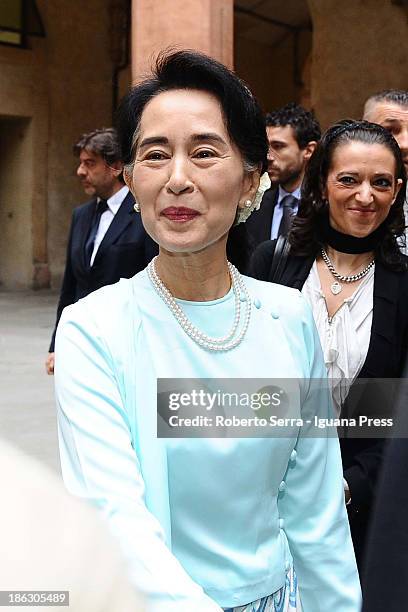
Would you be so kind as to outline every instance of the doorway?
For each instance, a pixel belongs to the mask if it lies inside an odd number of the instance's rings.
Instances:
[[[310,68],[312,44],[312,25],[307,0],[238,0],[234,0],[234,66],[236,71],[249,85],[265,111],[270,111],[291,102],[297,102],[310,109]]]

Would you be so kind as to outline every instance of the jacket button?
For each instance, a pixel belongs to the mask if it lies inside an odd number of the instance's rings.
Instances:
[[[261,303],[259,299],[257,298],[254,299],[254,304],[257,309],[260,309],[261,305]]]
[[[290,458],[291,461],[295,461],[297,456],[297,452],[294,448],[294,450],[292,450]]]
[[[271,314],[272,318],[275,319],[279,319],[279,315],[276,311],[272,311]]]
[[[286,487],[286,485],[285,481],[282,481],[279,486],[279,488],[278,486],[280,492],[281,492],[285,491]]]

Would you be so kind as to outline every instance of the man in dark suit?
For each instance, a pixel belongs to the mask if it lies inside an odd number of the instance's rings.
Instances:
[[[157,246],[145,232],[140,215],[134,209],[134,199],[123,180],[123,166],[116,131],[110,128],[93,131],[84,135],[74,147],[74,153],[80,157],[77,172],[85,191],[93,199],[74,210],[68,242],[66,265],[57,311],[57,318],[46,362],[47,374],[54,374],[54,344],[57,325],[64,308],[99,288],[116,282],[121,278],[129,278],[144,268],[158,251]]]
[[[315,149],[321,134],[320,126],[312,113],[298,105],[291,103],[280,109],[266,115],[266,128],[269,145],[268,158],[268,173],[272,184],[270,189],[265,192],[260,209],[252,214],[246,223],[252,249],[265,240],[275,239],[280,235],[286,235],[290,226],[291,218],[297,211],[302,181],[307,163]]]

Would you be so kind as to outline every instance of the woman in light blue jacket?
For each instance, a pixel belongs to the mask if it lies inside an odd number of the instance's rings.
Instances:
[[[337,437],[322,429],[319,438],[310,434],[314,417],[331,418],[330,394],[322,388],[314,390],[313,380],[325,377],[319,341],[309,309],[297,291],[243,277],[227,259],[227,240],[231,227],[244,221],[258,204],[269,183],[264,175],[267,146],[263,117],[251,93],[234,74],[214,60],[197,53],[182,51],[159,57],[153,76],[131,90],[120,107],[119,128],[125,162],[125,177],[136,198],[135,210],[141,213],[146,230],[160,245],[160,254],[143,273],[96,292],[65,310],[58,329],[56,349],[56,384],[62,468],[68,490],[97,504],[121,542],[134,584],[147,595],[151,611],[164,611],[277,610],[358,612],[360,589],[343,498],[342,470]],[[248,408],[251,427],[236,430],[230,407],[218,405],[218,414],[202,399],[222,388],[247,390],[247,397],[261,397],[262,379],[270,381],[267,389],[286,378],[291,380],[288,412],[274,411],[278,416],[293,415],[292,429],[278,435],[263,410]],[[203,394],[187,393],[188,380],[192,378]]]

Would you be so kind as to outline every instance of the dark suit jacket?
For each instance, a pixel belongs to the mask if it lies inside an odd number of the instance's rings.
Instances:
[[[385,458],[369,535],[366,560],[366,569],[363,584],[365,595],[363,605],[363,612],[399,612],[406,609],[408,573],[408,531],[407,527],[408,505],[408,381],[405,377],[405,383],[398,402],[397,425],[398,423],[397,435],[402,437],[390,441]],[[408,363],[404,376],[408,377]]]
[[[344,408],[346,413],[353,401],[354,393],[358,393],[357,385],[364,379],[399,378],[402,374],[408,346],[408,272],[393,272],[377,261],[374,278],[373,317],[368,353],[357,380],[351,388],[349,394],[349,401]],[[347,436],[340,440],[345,480],[349,483],[352,501],[348,508],[352,535],[358,563],[360,567],[364,550],[367,529],[383,454],[384,441],[380,439],[350,437],[349,432],[341,432]],[[308,276],[316,256],[302,257],[289,254],[280,283],[301,290]],[[267,241],[259,246],[253,254],[250,263],[250,275],[261,280],[270,280],[271,267],[276,241]],[[384,397],[384,384],[374,383],[367,385],[358,405],[349,416],[353,416],[359,412],[367,414],[367,406],[374,411],[383,400],[392,403],[392,397]]]
[[[54,352],[55,333],[61,315],[64,308],[103,286],[117,282],[121,278],[129,278],[145,268],[152,258],[158,251],[157,245],[146,233],[142,223],[140,215],[133,210],[134,199],[130,191],[116,213],[99,247],[92,267],[89,266],[85,258],[85,244],[90,230],[96,203],[95,199],[82,205],[74,210],[71,225],[68,243],[65,271],[57,311],[57,318],[49,350]]]
[[[260,243],[270,239],[274,209],[277,203],[279,190],[277,184],[265,192],[259,210],[253,212],[245,224],[247,232],[249,237],[250,245],[253,251]]]

